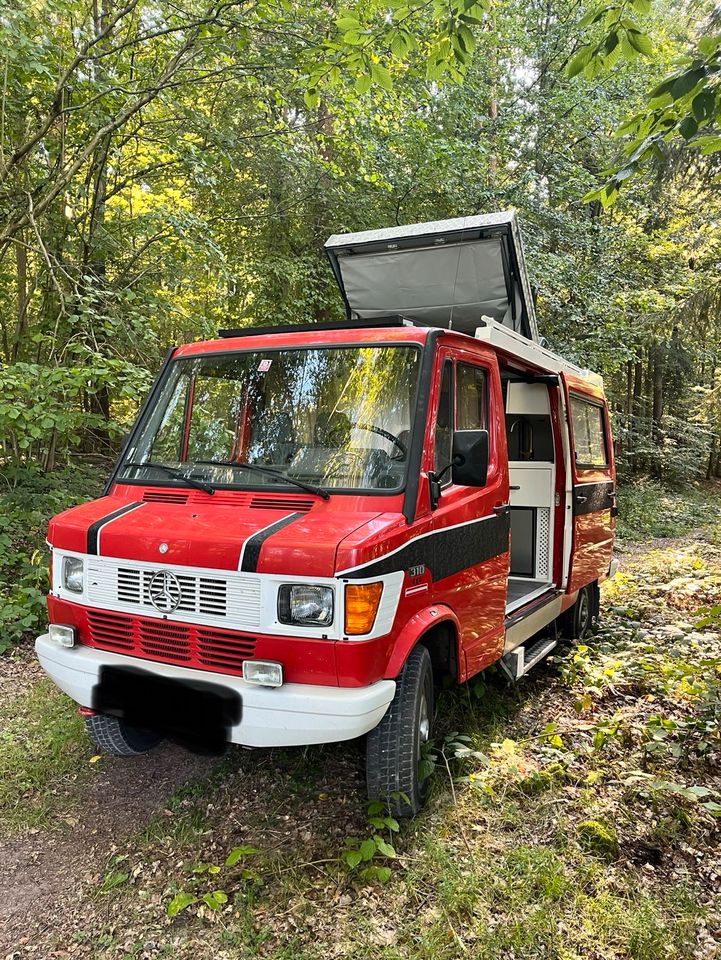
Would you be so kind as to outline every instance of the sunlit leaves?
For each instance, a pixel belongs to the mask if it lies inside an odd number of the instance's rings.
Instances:
[[[305,80],[313,91],[326,85],[335,86],[341,80],[330,82],[328,66],[332,63],[351,79],[359,92],[365,92],[374,86],[386,92],[392,91],[394,71],[410,71],[432,82],[446,78],[456,82],[462,80],[475,47],[474,26],[482,24],[488,0],[453,0],[449,3],[438,0],[413,4],[397,0],[389,4],[366,3],[342,11],[335,20],[336,34],[311,52],[315,61]],[[361,82],[361,77],[367,77],[370,82]]]
[[[703,36],[689,54],[681,59],[679,69],[652,88],[648,95],[647,108],[624,123],[619,130],[620,135],[629,137],[622,159],[603,186],[588,193],[584,200],[598,200],[605,206],[610,206],[618,196],[620,185],[652,159],[660,156],[661,143],[679,139],[703,156],[717,152],[719,139],[715,133],[721,114],[721,102],[717,96],[721,65],[721,36]],[[580,22],[581,29],[587,30],[602,22],[607,33],[599,41],[586,43],[567,65],[567,76],[575,77],[582,73],[587,77],[595,76],[599,71],[611,69],[623,57],[630,59],[637,55],[648,57],[653,55],[653,45],[648,34],[623,16],[621,8],[614,5],[605,5],[588,12]],[[634,0],[632,7],[642,16],[650,11],[650,0]]]

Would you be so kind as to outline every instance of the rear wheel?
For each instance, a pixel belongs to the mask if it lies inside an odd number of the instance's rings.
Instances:
[[[85,718],[86,731],[93,742],[100,750],[111,755],[128,757],[142,755],[150,750],[162,741],[162,736],[152,731],[132,726],[117,718],[103,714],[94,714]]]
[[[423,746],[431,737],[433,714],[433,673],[430,655],[426,647],[419,645],[413,650],[397,680],[395,695],[382,721],[367,737],[366,771],[368,794],[371,799],[388,800],[392,811],[398,816],[413,816],[421,809],[427,792],[427,778],[419,779],[419,765]]]
[[[559,626],[562,636],[570,639],[581,640],[585,639],[593,633],[597,625],[599,606],[599,591],[598,584],[594,582],[580,589],[575,604],[559,618]]]

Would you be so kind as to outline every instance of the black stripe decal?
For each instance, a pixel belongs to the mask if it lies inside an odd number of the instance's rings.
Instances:
[[[141,502],[132,502],[94,522],[89,527],[87,533],[87,554],[92,555],[98,555],[98,538],[99,532],[104,525],[117,518],[143,505]]]
[[[240,570],[244,572],[256,572],[261,548],[267,539],[303,515],[302,513],[293,513],[281,519],[251,536],[244,544]]]
[[[598,512],[609,509],[614,505],[614,499],[615,485],[613,481],[585,484],[573,487],[573,512],[575,516]]]
[[[435,582],[506,553],[509,543],[510,516],[506,514],[484,518],[474,523],[435,531],[431,534],[417,539],[391,555],[349,572],[340,574],[341,579],[364,578],[378,576],[419,565],[426,566]]]

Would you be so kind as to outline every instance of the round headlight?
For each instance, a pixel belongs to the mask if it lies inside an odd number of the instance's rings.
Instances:
[[[327,586],[298,584],[287,584],[280,587],[278,599],[278,617],[281,623],[311,626],[327,626],[333,623],[334,603],[333,589]]]
[[[83,575],[84,567],[82,559],[71,557],[65,557],[63,563],[62,584],[66,590],[76,593],[83,593]]]

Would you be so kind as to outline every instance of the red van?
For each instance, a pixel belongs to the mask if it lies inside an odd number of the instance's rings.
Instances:
[[[556,645],[556,622],[566,636],[583,637],[598,615],[599,583],[611,573],[616,508],[613,451],[602,379],[559,358],[540,344],[515,216],[507,213],[332,237],[326,247],[348,311],[345,323],[222,331],[218,339],[171,349],[100,499],[68,510],[51,520],[52,588],[48,601],[50,628],[35,644],[41,664],[56,684],[79,704],[95,744],[125,757],[150,749],[165,735],[203,733],[255,748],[342,741],[367,735],[367,782],[371,797],[393,797],[399,813],[415,813],[424,799],[417,761],[433,730],[434,686],[445,674],[460,684],[497,661],[513,679],[523,675]]]

